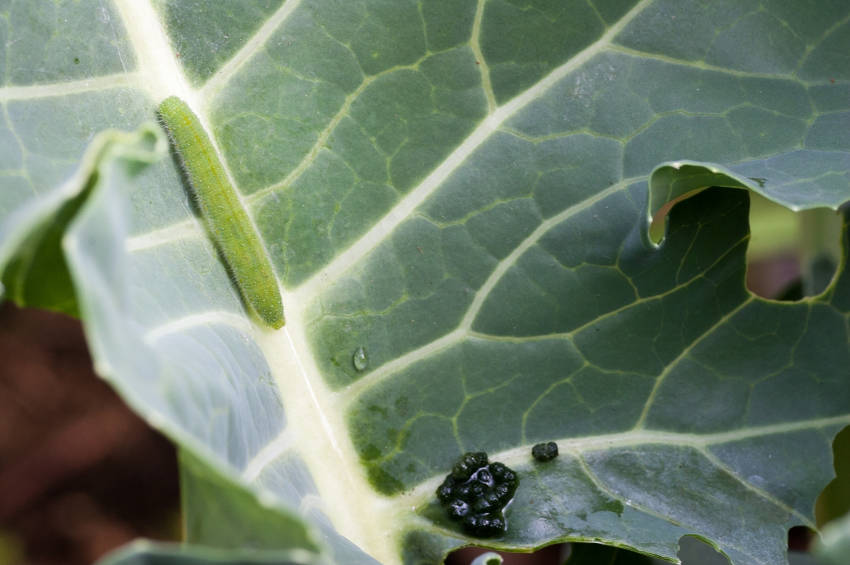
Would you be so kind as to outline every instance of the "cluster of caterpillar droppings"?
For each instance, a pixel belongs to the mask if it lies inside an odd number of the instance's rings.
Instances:
[[[245,302],[265,324],[276,330],[284,325],[284,318],[282,300],[272,265],[260,238],[240,200],[210,139],[198,118],[183,100],[173,96],[164,100],[157,110],[184,168],[203,219],[212,238],[228,266],[231,274]]]
[[[457,462],[451,472],[437,490],[437,497],[451,519],[460,522],[465,532],[476,537],[493,537],[503,534],[508,527],[503,511],[513,498],[519,483],[516,473],[500,462],[489,463],[485,452],[471,452],[463,455]]]
[[[549,461],[557,457],[559,453],[557,444],[554,442],[547,442],[545,443],[538,443],[532,447],[532,455],[537,461],[544,462]]]

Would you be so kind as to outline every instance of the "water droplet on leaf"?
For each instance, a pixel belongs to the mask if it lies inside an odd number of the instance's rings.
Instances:
[[[352,361],[354,368],[358,371],[364,371],[368,366],[369,362],[367,353],[365,349],[361,346],[356,349],[352,357]]]

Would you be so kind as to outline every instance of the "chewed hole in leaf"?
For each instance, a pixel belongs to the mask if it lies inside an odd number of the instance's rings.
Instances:
[[[829,286],[835,275],[840,258],[842,221],[837,213],[828,209],[817,209],[794,212],[755,193],[750,193],[750,223],[751,237],[747,251],[747,287],[752,293],[765,298],[786,301],[794,301],[821,294]]]
[[[749,223],[750,229],[750,240],[747,247],[747,271],[746,282],[748,290],[758,296],[772,300],[795,301],[820,294],[826,290],[835,276],[841,252],[842,222],[840,215],[832,210],[824,208],[796,212],[771,201],[757,193],[748,191],[750,199]],[[652,243],[659,245],[664,241],[669,214],[675,205],[696,195],[705,189],[690,191],[667,203],[654,215],[649,228],[649,235]]]
[[[788,545],[789,551],[804,552],[808,552],[812,542],[817,535],[815,531],[805,526],[792,526],[788,532]]]
[[[652,243],[659,246],[664,240],[667,227],[667,219],[670,212],[674,206],[678,203],[688,199],[703,191],[705,189],[698,189],[682,195],[668,202],[655,213],[652,218],[649,229],[649,236]]]
[[[730,560],[706,541],[696,536],[692,536],[688,535],[681,538],[679,542],[680,548],[678,555],[683,563],[699,563],[703,565],[728,565]]]

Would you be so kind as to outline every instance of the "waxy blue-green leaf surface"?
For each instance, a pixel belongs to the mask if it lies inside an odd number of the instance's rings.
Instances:
[[[6,297],[23,304],[80,313],[98,370],[141,415],[180,445],[189,553],[173,559],[222,560],[247,547],[259,562],[298,551],[318,563],[436,564],[454,547],[476,543],[525,550],[562,540],[599,542],[675,560],[679,538],[690,533],[707,540],[737,565],[784,563],[787,527],[814,524],[813,501],[832,476],[831,440],[850,420],[848,325],[850,282],[843,266],[825,294],[796,303],[766,302],[745,290],[748,189],[795,210],[840,206],[850,197],[850,5],[842,0],[371,0],[30,2],[11,0],[0,7],[4,57],[0,57],[0,269]],[[143,125],[138,140],[102,129],[131,130],[155,119],[155,106],[170,94],[185,98],[209,129],[271,257],[284,297],[287,325],[276,333],[253,325],[186,192],[185,182],[155,125]],[[445,516],[432,495],[458,454],[483,449],[521,473],[505,536],[485,541],[467,537]],[[712,186],[672,208],[660,246],[649,238],[649,221],[667,201]],[[557,440],[562,455],[548,464],[531,460],[531,444]],[[168,562],[171,549],[129,552],[124,559]]]

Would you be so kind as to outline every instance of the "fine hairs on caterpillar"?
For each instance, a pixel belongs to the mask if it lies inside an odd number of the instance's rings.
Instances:
[[[271,328],[278,329],[285,324],[282,300],[271,263],[259,236],[240,200],[236,190],[230,181],[209,137],[197,117],[183,100],[173,96],[163,100],[158,109],[158,113],[184,168],[207,229],[226,262],[244,301],[251,307],[263,322]]]

